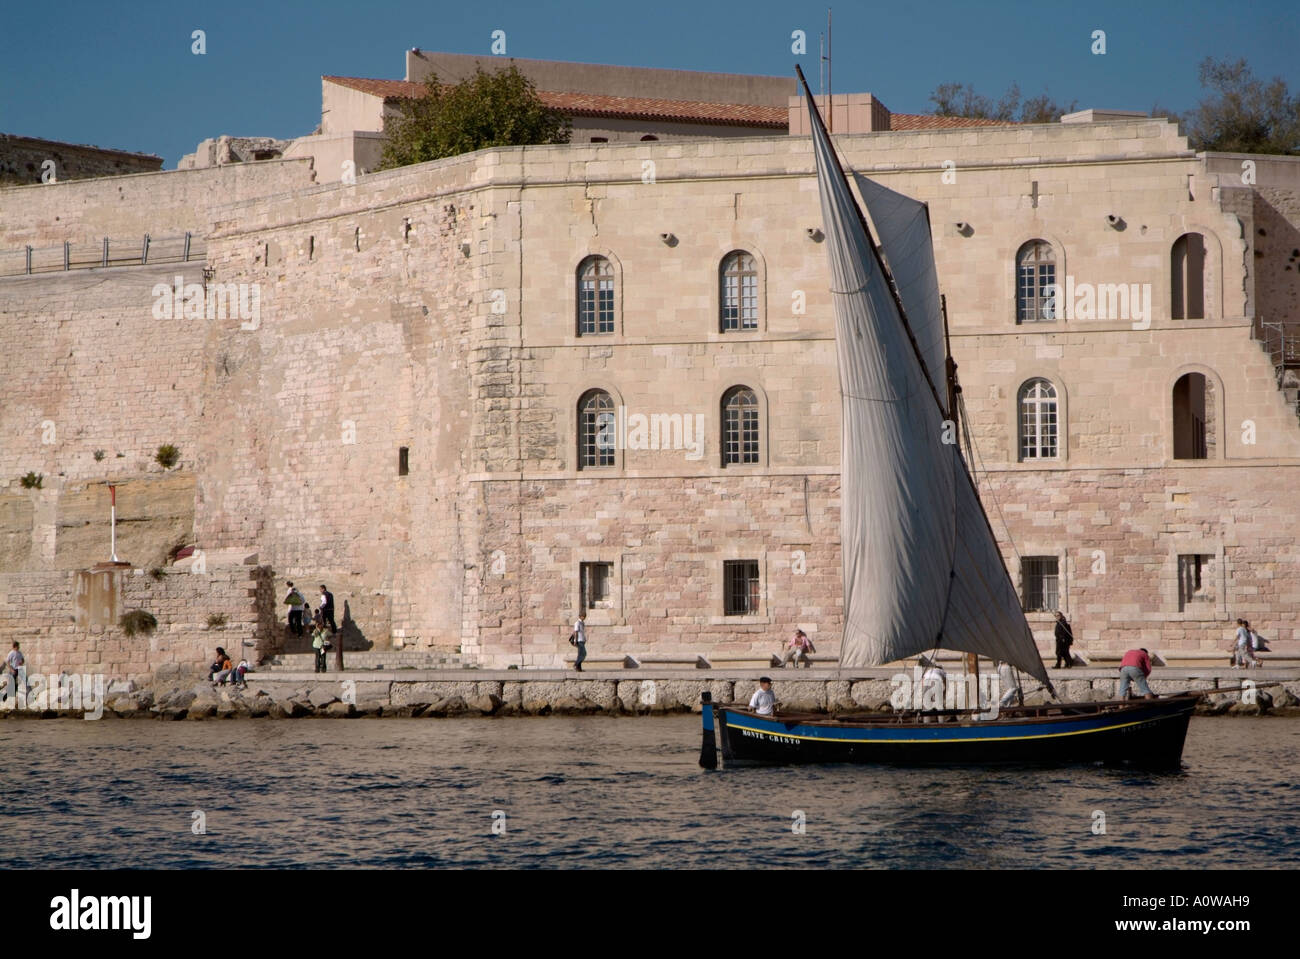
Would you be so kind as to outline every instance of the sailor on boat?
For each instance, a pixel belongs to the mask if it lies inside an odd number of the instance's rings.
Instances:
[[[1003,691],[999,703],[1000,708],[1015,705],[1023,705],[1023,691],[1011,664],[1002,661],[998,666],[998,677],[1000,686]]]
[[[770,716],[774,714],[776,700],[772,688],[772,683],[769,677],[763,676],[759,681],[760,688],[753,694],[749,703],[749,708],[754,710],[760,715]]]

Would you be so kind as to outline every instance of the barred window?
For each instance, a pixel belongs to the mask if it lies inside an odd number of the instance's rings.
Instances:
[[[1053,459],[1058,457],[1058,410],[1056,388],[1046,379],[1033,379],[1022,385],[1019,394],[1019,431],[1021,460]]]
[[[582,562],[580,566],[580,578],[581,588],[580,609],[608,608],[612,606],[612,595],[611,586],[613,575],[613,564],[609,562]]]
[[[725,615],[754,615],[759,613],[761,593],[759,577],[759,564],[757,560],[724,561]]]
[[[579,403],[579,469],[615,466],[615,406],[609,394],[599,390],[592,390],[583,395]]]
[[[615,276],[612,265],[606,257],[592,256],[583,261],[578,270],[578,336],[614,333]]]
[[[1058,557],[1049,556],[1045,557],[1023,557],[1021,561],[1023,604],[1024,611],[1044,612],[1057,610],[1059,606],[1059,582]]]
[[[723,332],[741,330],[756,330],[758,326],[758,276],[754,256],[743,251],[734,251],[724,258],[721,271],[721,328]]]
[[[722,439],[723,465],[738,464],[753,464],[759,462],[759,412],[757,395],[749,387],[737,386],[728,391],[723,397],[723,434]]]
[[[1054,321],[1058,314],[1056,299],[1056,267],[1054,251],[1050,243],[1036,238],[1022,245],[1016,256],[1017,282],[1017,321],[1021,323]]]

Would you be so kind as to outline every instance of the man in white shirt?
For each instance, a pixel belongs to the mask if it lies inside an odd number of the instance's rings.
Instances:
[[[15,696],[18,688],[18,683],[24,679],[23,670],[25,659],[20,650],[20,643],[14,640],[11,650],[5,660],[4,690],[7,696]]]
[[[770,678],[762,677],[759,681],[759,689],[755,691],[749,703],[749,708],[754,710],[760,715],[770,716],[774,715],[775,699]]]
[[[577,655],[575,663],[575,671],[582,671],[582,663],[586,656],[585,611],[581,611],[573,626],[573,637],[574,643],[577,649]]]
[[[1235,648],[1233,669],[1259,665],[1253,654],[1251,635],[1247,622],[1243,619],[1237,619],[1238,626],[1235,638]]]

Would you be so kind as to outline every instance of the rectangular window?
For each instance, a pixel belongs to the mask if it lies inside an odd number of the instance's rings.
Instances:
[[[409,474],[409,448],[405,447],[399,447],[399,476],[404,476]]]
[[[582,562],[580,566],[580,604],[582,609],[612,608],[613,564],[608,562]]]
[[[1214,599],[1212,571],[1214,556],[1209,554],[1189,554],[1178,556],[1179,597],[1179,610],[1183,611],[1193,604],[1213,603]]]
[[[1023,557],[1021,565],[1022,579],[1023,607],[1026,612],[1049,612],[1059,609],[1059,558],[1054,556],[1044,557]]]
[[[758,615],[761,595],[759,576],[759,564],[757,560],[724,561],[725,615]]]

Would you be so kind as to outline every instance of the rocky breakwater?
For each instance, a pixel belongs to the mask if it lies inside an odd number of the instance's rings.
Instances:
[[[80,709],[0,709],[0,716],[51,718],[62,716],[180,720],[239,718],[384,718],[585,715],[648,715],[699,712],[702,692],[709,692],[715,702],[747,702],[757,686],[756,678],[593,677],[563,678],[563,674],[533,678],[513,671],[498,679],[475,671],[458,671],[458,677],[422,679],[394,674],[345,673],[331,678],[250,674],[248,687],[219,686],[191,676],[156,677],[151,684],[110,683],[96,716],[91,716],[91,702]],[[775,683],[781,707],[786,711],[831,714],[890,711],[894,685],[888,678],[838,679],[802,677]],[[1208,694],[1197,710],[1198,715],[1272,715],[1300,717],[1300,680],[1256,691],[1249,702],[1238,692],[1214,693],[1215,680],[1201,680]],[[1069,700],[1100,700],[1114,697],[1112,680],[1068,680],[1060,692]],[[1046,700],[1045,694],[1037,690],[1026,698],[1032,705]]]

